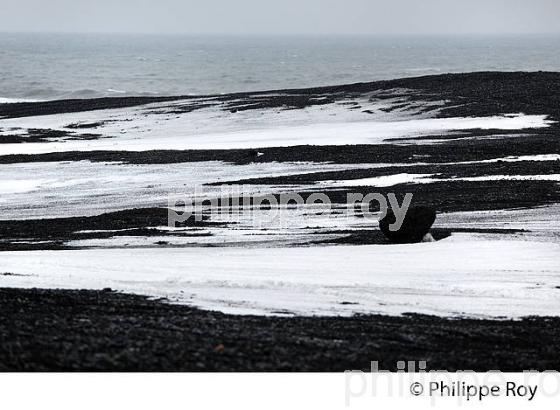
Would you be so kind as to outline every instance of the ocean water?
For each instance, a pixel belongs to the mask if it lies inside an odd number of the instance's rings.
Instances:
[[[520,70],[532,71],[537,70],[560,71],[560,36],[466,36],[376,37],[361,36],[319,37],[249,37],[63,34],[22,34],[0,33],[0,101],[75,98],[91,98],[103,96],[205,94],[318,86],[433,74],[487,70],[513,71]]]

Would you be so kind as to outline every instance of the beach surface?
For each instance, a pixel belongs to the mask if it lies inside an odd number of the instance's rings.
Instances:
[[[560,310],[560,74],[487,72],[422,77],[330,87],[203,96],[129,97],[0,104],[0,278],[3,338],[10,347],[1,351],[6,368],[49,369],[140,369],[139,357],[149,356],[149,370],[201,369],[336,370],[368,367],[373,353],[394,352],[393,360],[428,360],[428,367],[489,369],[558,368],[552,341]],[[412,206],[432,206],[438,213],[432,232],[436,242],[400,245],[389,244],[377,227],[380,208],[372,204],[367,213],[350,202],[348,194],[371,194],[395,194],[400,204],[407,193],[413,194]],[[181,210],[168,200],[176,197],[206,201],[226,198],[232,202],[204,205],[199,215],[176,227],[168,227],[168,209]],[[305,201],[320,193],[328,196],[330,204],[305,203],[277,208],[244,203],[245,198],[278,197],[295,193]],[[45,336],[29,342],[29,355],[48,346],[85,346],[66,362],[56,353],[23,361],[23,338],[30,333]],[[194,350],[177,350],[177,361],[154,350],[144,354],[136,330],[159,346],[194,342]],[[211,361],[240,331],[248,349],[232,348],[240,360]],[[86,310],[92,333],[72,320],[77,308]],[[63,335],[43,323],[68,323],[75,332]],[[460,347],[450,351],[437,339],[448,332]],[[152,334],[154,321],[175,332],[168,337]],[[260,357],[261,338],[275,345]],[[104,360],[93,359],[92,353],[108,350]],[[115,351],[102,343],[120,340]],[[213,335],[210,326],[224,327]],[[286,340],[279,334],[292,328]],[[200,358],[185,359],[187,351]]]
[[[300,317],[286,318],[243,315],[230,315],[148,300],[144,297],[103,291],[84,291],[0,289],[2,316],[0,323],[0,371],[310,371],[314,372],[355,370],[370,371],[373,361],[378,362],[378,369],[396,371],[398,361],[425,361],[427,370],[521,371],[531,369],[540,371],[560,368],[557,345],[560,329],[559,318],[529,318],[517,321],[474,320],[470,319],[450,320],[434,316],[408,315],[399,317],[383,316],[357,316],[350,318],[324,317]]]

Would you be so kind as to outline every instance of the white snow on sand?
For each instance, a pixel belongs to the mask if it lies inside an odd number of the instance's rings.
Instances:
[[[35,102],[42,101],[36,99],[18,98],[0,97],[0,104],[7,104],[25,102]]]
[[[231,180],[260,177],[272,177],[286,175],[350,169],[368,168],[370,164],[337,164],[296,162],[292,163],[253,163],[245,165],[235,165],[217,161],[171,164],[142,164],[98,163],[86,161],[74,162],[28,163],[0,165],[0,220],[92,215],[135,207],[167,206],[169,195],[194,195],[202,184]],[[247,194],[258,194],[283,191],[270,186],[243,186],[251,191]],[[223,192],[222,188],[209,186],[200,191],[204,193],[218,195]]]
[[[276,314],[283,312],[304,315],[349,315],[356,313],[400,314],[408,311],[449,316],[500,317],[520,317],[528,315],[560,315],[560,244],[522,241],[473,240],[467,235],[457,235],[439,242],[407,245],[335,246],[249,249],[245,248],[186,248],[11,252],[3,252],[0,261],[0,271],[29,276],[0,276],[0,287],[38,287],[42,288],[97,289],[109,287],[117,290],[162,297],[203,308],[241,314]]]
[[[220,149],[274,147],[311,145],[379,144],[390,138],[413,137],[477,128],[511,130],[546,127],[551,123],[545,115],[510,114],[501,116],[474,118],[432,118],[427,114],[421,114],[412,110],[387,113],[380,110],[388,103],[372,103],[364,98],[358,111],[337,103],[294,110],[266,109],[242,111],[233,114],[215,106],[186,113],[177,113],[172,109],[191,101],[181,101],[174,103],[159,103],[138,107],[9,119],[0,119],[0,135],[26,135],[30,128],[72,131],[77,134],[99,134],[105,138],[94,140],[57,140],[46,143],[0,144],[0,155],[19,154],[37,154],[53,152],[107,150],[140,151],[159,149],[174,150],[197,149]],[[96,123],[105,122],[100,126],[93,128],[67,128],[72,124]],[[374,114],[364,112],[366,108]]]
[[[256,163],[237,165],[214,161],[171,164],[130,164],[81,161],[75,162],[26,163],[0,165],[0,220],[92,215],[135,207],[166,206],[169,195],[192,194],[203,184],[250,178],[283,176],[308,173],[375,168],[392,164],[339,164],[317,163]],[[392,175],[357,179],[320,181],[316,184],[271,186],[265,185],[243,185],[244,194],[264,194],[272,192],[314,190],[319,186],[327,188],[344,188],[362,186],[385,187],[406,183],[426,183],[460,181],[514,180],[529,180],[560,181],[560,174],[540,175],[496,175],[440,179],[431,174],[396,173]],[[530,156],[507,159],[512,161],[521,160],[541,161],[554,160],[555,156]],[[223,193],[223,188],[206,186],[203,192],[209,195]],[[399,164],[395,164],[397,173]],[[480,163],[496,160],[487,160]]]
[[[513,156],[497,158],[485,160],[473,161],[467,161],[448,163],[447,164],[457,165],[458,164],[474,164],[478,163],[482,164],[486,163],[507,162],[512,162],[533,161],[537,162],[554,161],[560,161],[560,154],[539,154],[537,155]]]
[[[506,229],[530,231],[533,236],[536,235],[541,236],[549,241],[556,237],[556,242],[560,242],[560,204],[549,205],[529,208],[478,211],[456,212],[438,214],[434,227],[451,228],[486,229]]]
[[[465,177],[450,179],[453,180],[457,180],[474,182],[481,181],[505,180],[514,181],[553,181],[560,182],[560,174],[548,174],[544,175],[492,175],[472,177]]]
[[[346,237],[353,232],[377,231],[379,214],[375,213],[366,216],[351,206],[341,204],[330,207],[318,204],[297,207],[276,209],[270,211],[241,208],[239,212],[216,214],[211,215],[212,222],[227,222],[228,226],[212,226],[200,228],[170,228],[166,226],[151,228],[162,235],[150,237],[127,235],[122,231],[113,231],[119,235],[101,239],[74,240],[66,242],[66,246],[81,248],[120,248],[176,246],[200,247],[208,245],[224,247],[249,247],[291,246],[299,244],[306,244]],[[437,217],[434,227],[448,229],[454,232],[466,229],[478,231],[487,230],[470,236],[473,240],[486,239],[542,241],[560,243],[560,206],[555,204],[540,207],[519,209],[440,213]],[[496,233],[495,230],[511,230],[515,232]]]
[[[330,180],[320,181],[319,184],[328,187],[359,187],[363,186],[382,187],[387,187],[399,184],[410,183],[425,183],[437,181],[429,178],[434,174],[416,174],[401,173],[397,174],[375,177],[354,179],[342,180]]]
[[[438,242],[407,245],[330,246],[290,246],[346,235],[348,231],[376,229],[376,223],[342,204],[327,212],[320,207],[305,206],[280,210],[278,220],[269,221],[264,211],[240,214],[236,225],[178,229],[168,236],[169,228],[158,227],[157,236],[122,236],[68,242],[67,246],[98,248],[57,251],[0,252],[0,286],[87,289],[111,288],[156,297],[166,297],[175,302],[239,314],[350,315],[356,313],[398,314],[416,312],[446,316],[519,317],[530,315],[560,315],[560,247],[558,205],[528,210],[460,212],[439,215],[435,226],[462,228],[511,228],[532,230],[519,235],[457,234]],[[102,150],[213,149],[308,145],[385,144],[389,138],[414,137],[429,135],[444,135],[473,128],[512,130],[547,127],[551,123],[546,116],[515,114],[494,117],[438,119],[407,109],[384,112],[392,101],[372,103],[365,97],[356,111],[338,103],[295,110],[269,109],[230,112],[217,105],[187,113],[177,113],[176,109],[192,100],[130,108],[0,120],[0,135],[27,135],[31,128],[65,130],[79,134],[98,133],[107,138],[87,141],[57,139],[47,143],[0,144],[0,155]],[[383,166],[387,164],[261,163],[238,165],[215,162],[141,165],[81,162],[31,163],[0,165],[0,220],[92,215],[135,207],[166,206],[169,194],[199,195],[195,188],[203,184],[244,179]],[[359,186],[385,187],[403,183],[494,180],[499,179],[560,181],[560,175],[505,175],[444,179],[428,174],[407,174],[396,171],[394,175],[350,180],[336,180],[304,185],[245,185],[239,193],[250,195]],[[559,160],[556,154],[468,162],[541,161]],[[203,196],[222,196],[222,186],[206,187]],[[105,121],[95,128],[67,128],[71,124],[91,123]],[[212,221],[227,221],[228,217],[212,216]]]
[[[18,179],[5,179],[0,180],[0,195],[4,196],[8,194],[13,194],[26,193],[32,191],[36,189],[41,185],[41,181],[36,179],[26,179],[21,177]],[[1,201],[6,201],[3,197]]]
[[[489,181],[498,181],[502,180],[513,181],[545,181],[560,182],[560,174],[532,175],[489,175],[473,177],[441,178],[432,178],[437,174],[415,174],[401,173],[397,174],[375,177],[354,179],[342,180],[324,180],[317,183],[331,188],[368,186],[377,187],[387,187],[399,184],[421,184],[447,182],[457,182],[464,181],[468,182]]]

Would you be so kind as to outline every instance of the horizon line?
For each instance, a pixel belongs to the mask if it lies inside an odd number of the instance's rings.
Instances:
[[[233,32],[153,32],[131,31],[81,31],[33,30],[4,30],[0,29],[0,34],[45,34],[68,35],[125,35],[184,36],[210,36],[220,37],[224,36],[239,37],[330,37],[336,36],[367,37],[384,37],[417,36],[458,37],[465,36],[560,36],[560,32],[407,32],[383,33],[379,32],[365,33],[337,32],[297,33],[283,33]]]

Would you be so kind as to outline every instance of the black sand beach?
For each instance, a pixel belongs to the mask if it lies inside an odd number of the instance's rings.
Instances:
[[[229,315],[149,300],[143,297],[104,291],[77,291],[0,288],[0,371],[309,371],[314,372],[356,370],[370,371],[372,361],[379,361],[379,369],[397,371],[397,361],[426,361],[428,370],[520,371],[525,370],[560,370],[557,341],[560,336],[560,318],[529,318],[517,321],[461,320],[418,315],[400,317],[378,316],[358,316],[350,318],[319,317],[289,318]]]
[[[371,361],[379,361],[382,369],[395,370],[397,361],[426,361],[429,370],[560,370],[560,358],[557,341],[560,335],[560,318],[533,317],[520,320],[490,320],[452,319],[423,315],[331,317],[271,317],[226,315],[110,291],[79,291],[1,288],[0,293],[0,371],[322,371],[369,370]],[[453,135],[429,135],[427,144],[410,144],[403,139],[380,145],[308,146],[259,148],[260,156],[247,149],[57,152],[32,155],[2,155],[0,165],[63,161],[120,162],[126,164],[167,164],[207,161],[241,164],[298,161],[331,162],[337,164],[400,164],[396,166],[223,181],[219,183],[275,185],[309,183],[327,180],[367,178],[403,172],[434,175],[438,178],[560,174],[560,160],[459,164],[455,163],[532,155],[560,154],[560,123],[554,122],[547,128],[513,131],[472,129]],[[489,72],[421,77],[332,87],[214,96],[232,116],[241,111],[271,107],[286,110],[349,100],[365,93],[404,89],[415,91],[403,94],[404,104],[412,108],[416,101],[446,101],[433,116],[439,118],[487,116],[516,113],[545,115],[552,121],[560,121],[560,73],[505,73]],[[167,210],[156,206],[88,216],[0,221],[0,251],[15,251],[68,249],[67,241],[125,235],[114,231],[127,229],[127,235],[155,236],[154,227],[166,225]],[[416,205],[432,206],[439,212],[527,209],[560,203],[560,186],[553,180],[484,180],[395,185],[389,189],[399,195],[413,191]],[[192,104],[182,105],[181,113],[205,108],[192,97],[127,97],[11,104],[0,104],[0,119],[138,106],[149,103],[193,99]],[[329,241],[340,246],[385,243],[379,232],[355,230],[345,237]],[[50,138],[72,138],[73,133],[61,135],[44,130],[25,137],[9,137],[0,143],[48,142]],[[333,203],[345,204],[348,189],[317,189],[317,193],[327,191]],[[437,240],[469,229],[450,227],[432,231]],[[473,231],[512,234],[516,230],[481,229]],[[97,123],[67,128],[85,127],[95,139]],[[207,219],[189,227],[208,227],[215,223]],[[351,191],[367,193],[368,187],[355,187]]]

